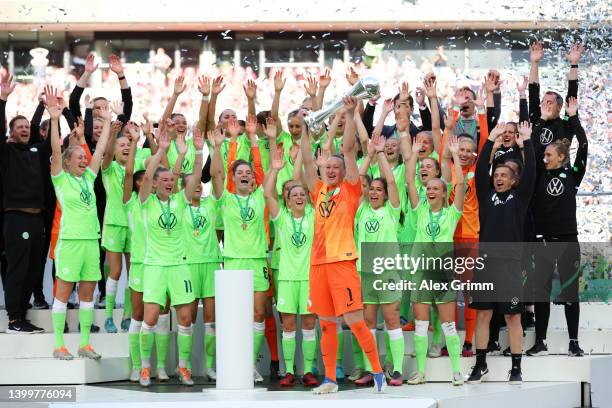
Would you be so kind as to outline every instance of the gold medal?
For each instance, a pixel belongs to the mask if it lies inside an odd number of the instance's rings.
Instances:
[[[242,225],[242,229],[245,230],[246,230],[247,226],[247,224],[243,222]]]
[[[194,229],[192,233],[192,234],[194,237],[198,237],[200,234],[200,230],[198,229]]]
[[[166,229],[166,231],[167,235],[171,235],[171,230],[170,229]]]

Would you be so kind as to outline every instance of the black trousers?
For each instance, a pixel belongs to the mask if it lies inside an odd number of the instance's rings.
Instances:
[[[45,238],[43,243],[43,247],[41,253],[41,258],[39,274],[35,283],[33,290],[33,294],[35,299],[39,300],[43,300],[45,299],[43,291],[44,275],[45,269],[50,247],[52,224],[53,226],[53,218],[55,211],[55,206],[46,210],[44,214],[44,218]]]
[[[44,239],[44,214],[33,214],[17,211],[6,211],[4,219],[4,229],[5,251],[8,264],[4,286],[5,304],[9,320],[24,319],[33,290],[40,272],[40,262]]]

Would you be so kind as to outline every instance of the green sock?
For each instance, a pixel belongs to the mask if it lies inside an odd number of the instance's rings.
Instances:
[[[385,359],[384,364],[388,364],[393,362],[394,360],[391,349],[390,344],[390,340],[389,335],[387,330],[385,330],[384,333],[385,356]]]
[[[451,362],[453,372],[460,372],[461,368],[460,359],[461,348],[459,335],[454,334],[456,335],[446,336],[446,345]]]
[[[254,330],[254,345],[253,354],[254,352],[253,359],[254,363],[256,363],[263,344],[265,337],[264,330]]]
[[[213,328],[214,323],[205,323],[204,343],[205,355],[205,368],[213,368],[216,354],[216,335]]]
[[[132,363],[132,367],[135,369],[140,369],[141,367],[140,345],[139,344],[139,332],[133,333],[128,333],[129,351]]]
[[[124,300],[123,319],[125,319],[130,318],[130,317],[132,313],[131,294],[131,290],[130,290],[129,286],[125,288],[124,295]]]
[[[150,361],[151,355],[154,339],[156,337],[153,331],[153,328],[143,323],[141,331],[139,335],[140,351],[141,358],[143,367],[150,368]]]
[[[282,339],[282,348],[285,364],[285,369],[286,373],[294,374],[294,365],[295,353],[296,345],[295,332],[283,332]]]
[[[428,336],[419,336],[415,334],[414,337],[414,346],[416,355],[417,369],[419,373],[425,373],[425,366],[427,354],[428,344]]]
[[[434,307],[431,312],[431,320],[430,320],[433,330],[432,340],[432,344],[441,345],[442,329],[437,310]]]
[[[155,333],[155,343],[156,351],[157,367],[165,367],[166,358],[168,351],[170,338],[170,334],[165,334]]]
[[[356,337],[353,334],[351,337],[351,342],[352,350],[354,358],[354,364],[356,368],[358,368],[365,369],[363,352]]]
[[[80,305],[78,315],[80,327],[80,348],[87,346],[89,344],[90,332],[94,317],[93,302],[87,302],[89,305],[85,305],[86,302],[80,302]]]
[[[193,336],[192,334],[193,332],[192,326],[187,327],[179,325],[178,328],[178,334],[177,339],[178,345],[179,363],[179,367],[184,368],[189,368],[188,364],[191,360],[191,356]],[[159,361],[158,366],[159,368]]]
[[[52,311],[52,321],[55,337],[55,348],[58,349],[64,346],[64,330],[66,319],[66,312],[65,310],[61,312]]]
[[[302,350],[304,362],[304,373],[312,372],[311,371],[315,364],[316,354],[316,347],[317,343],[316,338],[316,332],[314,328],[310,331],[315,338],[305,340],[304,332],[308,330],[303,330],[302,343]]]
[[[392,359],[393,366],[393,370],[403,374],[403,363],[405,351],[405,344],[404,339],[402,333],[402,337],[398,339],[394,339],[389,341],[389,350],[390,348],[389,354],[391,355]]]
[[[116,302],[116,296],[118,288],[118,281],[111,278],[106,279],[106,297],[105,310],[105,314],[107,318],[112,318]]]
[[[337,357],[337,366],[342,366],[343,357],[344,353],[344,330],[343,330],[337,333],[338,342]]]

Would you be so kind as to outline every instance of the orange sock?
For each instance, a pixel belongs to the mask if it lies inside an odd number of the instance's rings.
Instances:
[[[366,325],[365,320],[362,320],[350,326],[350,328],[353,334],[357,339],[363,351],[366,355],[372,368],[372,373],[378,373],[382,372],[382,368],[380,362],[375,340],[372,334]]]
[[[269,317],[265,318],[265,336],[268,347],[270,351],[271,361],[279,361],[278,353],[277,332],[276,321],[273,315]]]
[[[337,330],[337,323],[333,321],[320,320],[320,325],[322,333],[320,347],[325,369],[325,376],[331,380],[336,381],[336,362],[338,345]]]
[[[476,324],[477,311],[474,309],[466,305],[464,311],[464,317],[465,333],[466,331],[465,338],[465,342],[473,343],[472,342],[475,330]]]

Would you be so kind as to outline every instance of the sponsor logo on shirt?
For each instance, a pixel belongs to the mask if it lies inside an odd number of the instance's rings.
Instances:
[[[429,235],[430,237],[434,236],[438,236],[440,233],[440,225],[437,223],[430,223],[432,222],[428,223],[425,230],[428,236]]]
[[[562,182],[560,178],[554,177],[549,182],[546,188],[546,191],[549,195],[554,196],[558,196],[564,193],[564,187]]]
[[[299,247],[303,246],[306,242],[306,235],[301,232],[297,232],[291,235],[291,241],[294,246],[299,248]]]
[[[158,218],[158,226],[163,229],[166,230],[171,230],[175,228],[177,224],[177,218],[175,214],[171,212],[168,218],[168,222],[166,224],[166,218],[162,212]]]
[[[204,227],[207,221],[206,217],[205,217],[201,215],[197,215],[195,218],[195,228],[196,228],[200,229]]]
[[[503,200],[495,193],[492,197],[492,201],[494,204],[494,206],[500,205],[504,205],[514,198],[513,195],[514,194],[509,194],[507,198],[504,200]]]
[[[320,202],[320,203],[318,207],[320,215],[324,218],[328,218],[330,217],[333,210],[335,209],[336,205],[335,201],[329,201],[327,206],[326,206],[324,201]]]
[[[540,141],[542,145],[547,145],[551,143],[553,139],[553,134],[551,130],[547,128],[542,128],[542,130],[540,136]]]
[[[376,233],[379,229],[380,225],[379,221],[375,219],[371,219],[371,220],[366,221],[365,226],[366,231],[369,233]]]

